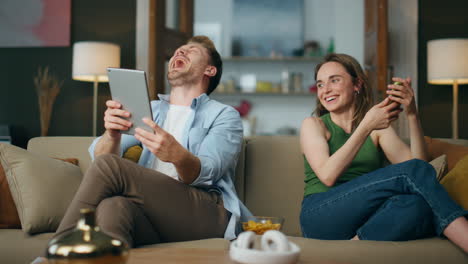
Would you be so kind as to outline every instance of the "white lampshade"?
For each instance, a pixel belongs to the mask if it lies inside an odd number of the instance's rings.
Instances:
[[[468,39],[455,38],[453,39],[442,39],[432,40],[428,42],[427,51],[428,78],[428,82],[432,84],[453,84],[455,80],[460,84],[468,84]]]
[[[76,42],[73,46],[73,55],[72,78],[76,80],[93,82],[97,80],[99,82],[108,82],[107,72],[106,68],[111,67],[120,67],[120,47],[115,44],[104,42],[84,41],[86,42]]]

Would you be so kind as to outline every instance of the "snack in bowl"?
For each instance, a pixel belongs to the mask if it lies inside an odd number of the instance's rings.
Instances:
[[[258,235],[263,235],[266,231],[271,230],[280,230],[282,227],[284,220],[284,218],[280,217],[269,217],[259,216],[255,216],[251,218],[246,222],[242,222],[242,227],[244,231],[252,231]]]

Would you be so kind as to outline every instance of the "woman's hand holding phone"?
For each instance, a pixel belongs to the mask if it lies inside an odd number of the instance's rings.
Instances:
[[[407,115],[410,115],[416,113],[416,106],[415,101],[414,92],[411,86],[411,79],[409,78],[404,79],[396,77],[393,77],[392,80],[395,83],[388,85],[387,91],[388,97],[391,101],[396,102],[405,107]]]

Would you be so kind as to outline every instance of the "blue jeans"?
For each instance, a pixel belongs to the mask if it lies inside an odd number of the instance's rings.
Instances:
[[[382,168],[337,186],[325,192],[309,195],[303,199],[300,218],[301,226],[304,237],[311,238],[333,240],[352,239],[356,234],[362,240],[397,241],[403,241],[424,238],[442,234],[447,225],[460,216],[468,215],[468,211],[464,210],[451,199],[446,191],[437,181],[434,169],[429,163],[415,159]]]

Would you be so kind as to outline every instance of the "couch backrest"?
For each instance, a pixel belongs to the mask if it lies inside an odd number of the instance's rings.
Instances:
[[[301,236],[301,232],[299,222],[300,211],[304,188],[304,165],[299,143],[299,137],[295,136],[259,136],[248,139],[245,152],[245,203],[254,215],[265,216],[281,216],[285,218],[285,222],[282,231],[288,235]]]
[[[94,138],[95,137],[36,137],[29,140],[27,148],[29,151],[50,157],[65,158],[77,158],[79,161],[79,166],[83,173],[84,173],[91,163],[91,159],[88,150],[88,148],[91,144]]]
[[[299,221],[300,209],[303,196],[304,184],[304,166],[298,136],[256,136],[258,137],[247,138],[244,142],[236,170],[235,184],[239,197],[255,215],[274,216],[281,216],[285,218],[283,230],[288,235],[301,236]],[[86,170],[91,162],[89,154],[87,150],[94,137],[38,137],[30,140],[27,147],[29,151],[52,157],[67,158],[77,158],[82,172]],[[450,143],[468,146],[468,140],[459,140],[441,139]]]
[[[50,157],[63,158],[78,158],[80,169],[84,173],[91,163],[91,158],[89,154],[88,149],[95,137],[36,137],[29,140],[27,148],[29,151]],[[244,140],[237,164],[235,179],[236,190],[240,199],[243,201],[245,200],[245,195],[244,191],[245,187],[244,175],[245,169],[245,155],[244,155],[246,144],[246,140]]]
[[[272,136],[262,136],[245,139],[236,169],[235,183],[238,196],[255,215],[282,216],[286,219],[283,232],[293,235],[300,235],[300,231],[298,221],[300,205],[303,191],[302,160],[299,149],[298,137],[286,136],[282,137]],[[30,140],[27,147],[29,151],[50,157],[67,158],[78,158],[80,168],[84,174],[91,162],[88,149],[94,137],[37,137]]]

